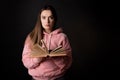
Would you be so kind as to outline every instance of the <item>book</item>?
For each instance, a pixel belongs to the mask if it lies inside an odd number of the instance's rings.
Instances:
[[[41,47],[39,44],[35,44],[32,49],[31,52],[31,57],[49,57],[62,56],[66,56],[67,54],[66,55],[66,50],[61,47],[63,46],[59,46],[51,51],[48,50],[43,40],[41,40],[43,44],[45,47],[46,48]]]

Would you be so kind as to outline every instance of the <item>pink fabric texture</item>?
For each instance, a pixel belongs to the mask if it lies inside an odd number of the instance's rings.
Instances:
[[[64,75],[67,70],[68,69],[69,69],[72,63],[72,50],[67,36],[65,36],[67,35],[63,33],[61,28],[57,29],[48,34],[49,33],[43,32],[44,35],[43,40],[47,46],[48,49],[51,50],[52,50],[61,45],[63,48],[68,50],[66,54],[68,55],[64,57],[53,57],[45,58],[43,61],[43,58],[33,58],[29,57],[32,45],[32,43],[30,39],[29,34],[26,38],[23,50],[22,56],[22,60],[23,64],[28,70],[29,75],[30,75],[36,80],[55,80],[55,79],[60,77]],[[43,45],[42,47],[44,47]]]

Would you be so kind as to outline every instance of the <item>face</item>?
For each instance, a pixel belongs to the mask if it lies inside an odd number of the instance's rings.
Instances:
[[[51,32],[54,25],[54,21],[55,23],[54,18],[52,14],[51,10],[43,10],[41,13],[40,17],[42,25],[42,26],[45,30],[46,31],[50,31]]]

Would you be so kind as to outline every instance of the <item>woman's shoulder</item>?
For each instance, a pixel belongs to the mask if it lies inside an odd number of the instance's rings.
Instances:
[[[56,34],[57,32],[58,36],[65,37],[66,39],[67,35],[66,33],[65,33],[63,28],[62,27],[58,27],[60,28],[56,29]]]
[[[67,37],[67,33],[66,35],[63,31],[62,33],[59,33],[59,36],[66,37]]]
[[[29,34],[26,36],[25,43],[32,43],[32,41],[30,37],[30,34]]]

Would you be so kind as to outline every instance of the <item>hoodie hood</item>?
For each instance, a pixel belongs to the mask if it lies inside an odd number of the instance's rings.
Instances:
[[[44,31],[43,34],[47,35],[54,34],[62,33],[63,31],[63,29],[61,28],[57,28],[59,29],[56,29],[50,33],[48,33]]]
[[[60,37],[61,38],[61,36],[60,36],[62,33],[63,31],[61,27],[54,30],[51,33],[48,33],[44,31],[43,33],[44,34],[43,40],[44,40],[44,42],[45,42],[46,46],[47,46],[48,50],[51,50],[58,46],[57,45],[55,45],[57,43],[56,41],[58,41]],[[55,45],[55,46],[53,46],[51,47],[51,45]],[[53,43],[56,42],[55,44]],[[45,47],[45,46],[44,46]]]

